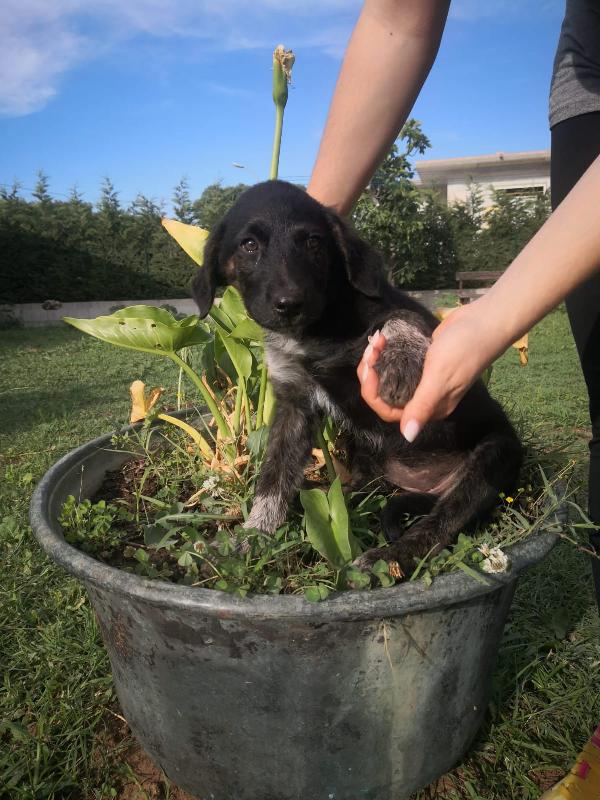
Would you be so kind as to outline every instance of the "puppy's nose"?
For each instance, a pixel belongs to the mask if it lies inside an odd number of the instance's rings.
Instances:
[[[274,307],[278,314],[285,316],[290,316],[300,310],[302,303],[301,299],[299,297],[291,295],[280,295],[275,301]]]

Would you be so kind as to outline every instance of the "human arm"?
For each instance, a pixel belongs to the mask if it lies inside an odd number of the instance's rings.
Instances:
[[[432,344],[426,355],[422,377],[413,397],[402,410],[386,406],[377,395],[377,378],[373,366],[385,342],[381,336],[375,337],[357,369],[363,398],[385,419],[399,421],[402,432],[411,442],[426,422],[447,416],[484,369],[492,363],[509,345],[527,331],[575,288],[600,269],[600,156],[592,164],[572,190],[495,284],[484,296],[451,314],[434,332]]]
[[[436,56],[446,19],[450,0],[366,0],[348,45],[335,90],[312,176],[307,191],[323,204],[333,208],[340,214],[348,213],[393,143],[405,121]]]

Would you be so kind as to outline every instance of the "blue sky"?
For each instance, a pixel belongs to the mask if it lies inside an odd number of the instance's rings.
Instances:
[[[10,184],[17,178],[26,189],[34,185],[38,168],[49,174],[51,193],[61,200],[75,184],[88,201],[96,201],[103,176],[110,176],[125,206],[140,192],[168,206],[174,185],[186,174],[194,198],[211,182],[253,182],[267,176],[272,138],[271,51],[278,42],[295,49],[296,61],[285,121],[280,176],[305,181],[311,170],[343,51],[361,4],[353,0],[2,0],[0,12],[0,184]],[[559,0],[454,0],[439,56],[413,111],[434,146],[424,157],[437,158],[548,147],[547,100],[551,69],[564,3]],[[247,166],[244,170],[233,167],[233,161]]]

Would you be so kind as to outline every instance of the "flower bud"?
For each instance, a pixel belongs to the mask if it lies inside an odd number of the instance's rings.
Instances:
[[[295,60],[295,56],[292,50],[286,50],[284,46],[280,44],[275,49],[273,55],[273,98],[275,105],[284,109],[287,102],[288,96],[288,85],[291,81],[291,71]]]

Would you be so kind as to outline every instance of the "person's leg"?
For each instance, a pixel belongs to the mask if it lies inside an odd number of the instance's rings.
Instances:
[[[589,493],[589,514],[593,522],[600,525],[600,272],[587,281],[569,296],[566,301],[567,310],[588,390],[592,435],[590,444]],[[555,125],[551,131],[551,192],[553,210],[557,207],[585,171],[600,153],[600,112],[593,112],[568,119]],[[592,563],[598,603],[600,608],[600,561],[592,558]],[[590,538],[596,552],[600,555],[600,534],[594,532]]]

